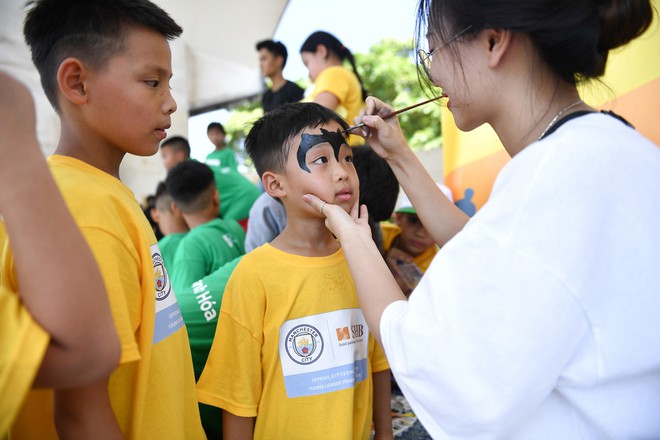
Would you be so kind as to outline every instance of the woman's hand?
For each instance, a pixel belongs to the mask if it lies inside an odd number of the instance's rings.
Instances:
[[[363,114],[356,119],[356,123],[364,122],[365,127],[355,133],[363,137],[376,153],[388,161],[398,154],[411,151],[408,146],[403,134],[397,118],[395,116],[385,119],[381,117],[394,111],[391,107],[375,97],[368,97],[366,100],[366,107]]]
[[[335,236],[341,244],[352,236],[368,236],[371,240],[371,230],[368,221],[368,214],[366,205],[359,206],[359,200],[356,200],[349,214],[340,206],[327,203],[316,196],[311,194],[303,195],[303,199],[326,217],[325,225]]]

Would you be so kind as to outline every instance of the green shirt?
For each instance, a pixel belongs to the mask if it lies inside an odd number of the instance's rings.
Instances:
[[[165,236],[160,240],[159,239],[158,244],[165,266],[170,274],[173,272],[173,267],[175,254],[177,249],[180,242],[186,234],[185,232],[183,233],[176,233]]]
[[[193,283],[212,273],[226,263],[244,254],[245,231],[236,221],[217,218],[211,221],[191,229],[180,242],[175,255],[171,277],[172,285],[175,292],[188,287]]]
[[[228,147],[219,150],[215,150],[207,155],[205,162],[207,165],[214,169],[221,169],[225,168],[234,170],[238,171],[238,163],[235,155],[233,150]]]
[[[215,219],[190,230],[180,242],[175,255],[171,280],[188,334],[196,380],[201,375],[215,334],[216,324],[225,285],[234,268],[244,253],[245,232],[239,224],[233,220]],[[200,413],[203,426],[209,438],[221,438],[222,428],[221,421],[222,417],[220,409],[200,404]]]
[[[205,366],[215,334],[218,316],[226,284],[234,269],[243,256],[239,257],[225,264],[212,273],[191,284],[176,291],[178,303],[187,329],[190,344],[195,375],[195,380],[198,380]],[[200,403],[200,414],[203,426],[209,439],[216,438],[222,438],[222,411],[218,408]]]
[[[261,193],[260,189],[238,171],[238,165],[233,151],[227,147],[221,150],[215,150],[207,156],[205,163],[213,170],[216,184],[219,193],[220,203],[220,216],[227,220],[233,220],[240,221],[248,218],[250,209]]]

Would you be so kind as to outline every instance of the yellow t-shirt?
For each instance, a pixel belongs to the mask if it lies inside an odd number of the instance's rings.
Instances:
[[[33,319],[16,294],[0,287],[0,397],[0,438],[4,438],[31,387],[44,355],[49,341],[49,336]]]
[[[401,228],[396,224],[385,222],[381,223],[383,253],[386,254],[391,248],[393,242],[401,232]],[[412,261],[418,266],[422,273],[425,273],[434,257],[439,249],[437,246],[431,246],[418,256],[414,257]]]
[[[317,76],[313,90],[308,99],[313,102],[316,96],[323,92],[331,92],[339,101],[338,107],[334,111],[347,121],[348,125],[353,125],[355,116],[356,118],[365,104],[362,98],[362,90],[359,81],[354,73],[342,66],[332,66],[325,69]],[[353,146],[364,144],[364,139],[355,135],[349,135],[349,145]]]
[[[154,234],[131,191],[117,179],[77,159],[55,155],[48,160],[52,174],[73,216],[94,254],[102,273],[107,290],[114,322],[121,344],[120,366],[111,374],[109,381],[110,402],[121,429],[128,439],[204,439],[196,398],[194,375],[186,331]],[[41,392],[41,397],[35,396],[26,403],[12,430],[12,438],[56,438],[52,417],[44,416],[44,409],[53,403],[43,401],[49,394]],[[16,290],[13,273],[6,273],[12,262],[4,260],[3,270],[12,290]]]
[[[200,402],[222,408],[238,416],[256,417],[254,439],[369,439],[373,408],[373,392],[372,373],[387,370],[389,366],[383,352],[371,335],[359,307],[354,285],[342,250],[326,257],[305,257],[286,253],[266,244],[245,255],[234,271],[226,287],[215,337],[206,366],[198,382],[198,394]]]

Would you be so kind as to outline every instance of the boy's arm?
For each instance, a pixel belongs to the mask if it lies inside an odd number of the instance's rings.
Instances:
[[[34,105],[28,90],[7,75],[0,72],[0,130],[3,134],[0,150],[0,208],[11,244],[21,300],[31,315],[52,337],[35,383],[40,386],[61,387],[79,386],[106,376],[118,365],[120,348],[102,278],[93,256],[82,235],[75,224],[51,176],[39,149],[35,133]]]
[[[375,430],[374,440],[378,440],[393,439],[391,403],[391,380],[390,369],[378,372],[372,374],[373,382],[373,419]]]
[[[237,416],[227,411],[223,410],[223,440],[252,440],[253,438],[254,423],[255,419],[254,417],[243,417]]]
[[[79,388],[59,390],[55,391],[55,424],[58,435],[61,439],[80,439],[119,440],[125,438],[117,422],[110,404],[108,393],[108,377],[96,383]]]

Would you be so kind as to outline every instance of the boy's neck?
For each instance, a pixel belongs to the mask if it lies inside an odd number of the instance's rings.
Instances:
[[[278,72],[269,77],[269,78],[271,82],[271,90],[275,92],[276,91],[282,88],[286,82],[282,74],[282,72]]]
[[[200,211],[195,213],[187,214],[183,214],[184,219],[191,230],[198,226],[211,222],[217,218],[217,211],[213,212],[209,210],[205,211]]]
[[[297,218],[295,219],[287,218],[287,222],[283,231],[273,240],[271,244],[278,249],[292,254],[311,257],[321,257],[331,255],[337,252],[340,247],[339,243],[332,234],[326,227],[323,219]]]
[[[59,142],[54,154],[66,156],[75,158],[103,171],[119,179],[119,171],[121,163],[126,153],[118,149],[114,149],[103,143],[98,141],[92,134],[88,135],[68,124],[62,122]]]

